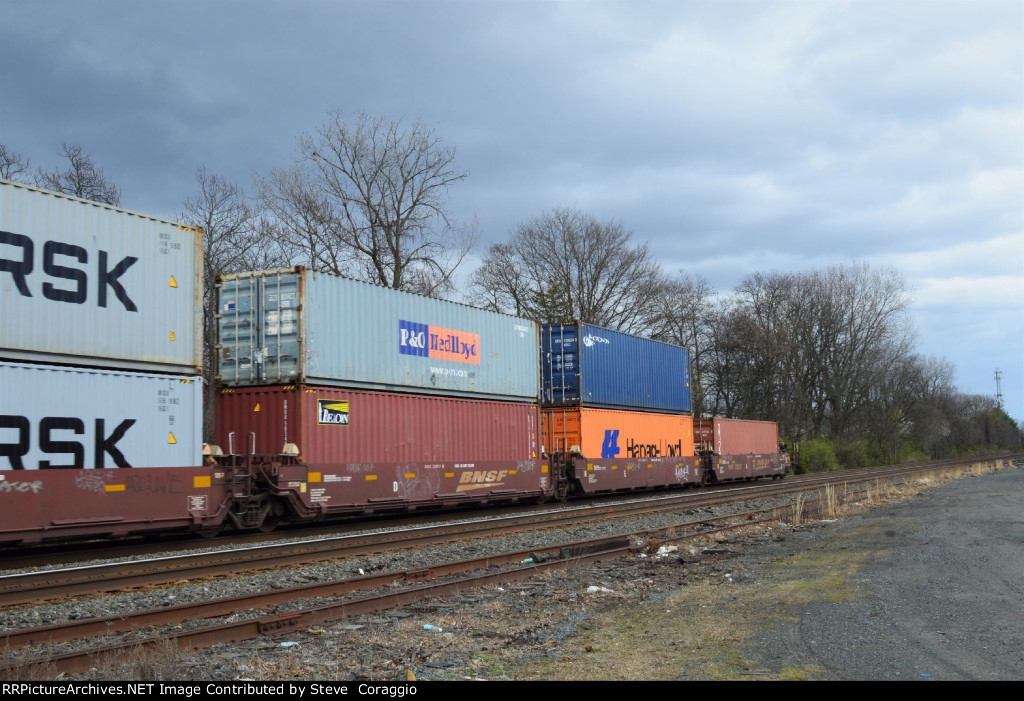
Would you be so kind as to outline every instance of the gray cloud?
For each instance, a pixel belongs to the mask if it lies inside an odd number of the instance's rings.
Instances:
[[[478,216],[486,242],[503,241],[515,225],[556,205],[575,205],[603,218],[620,220],[654,250],[667,268],[703,272],[723,291],[757,270],[795,270],[859,260],[898,265],[918,292],[922,352],[955,360],[967,391],[992,394],[991,370],[1001,365],[1010,414],[1024,419],[1024,282],[1024,7],[1017,0],[969,2],[481,2],[465,1],[231,2],[214,0],[143,3],[118,0],[23,2],[0,0],[0,141],[44,168],[53,166],[61,142],[80,143],[121,187],[125,207],[174,217],[194,189],[199,164],[248,189],[252,176],[291,164],[300,134],[314,131],[331,108],[426,122],[458,150],[458,163],[471,177],[451,192],[457,218]],[[1009,302],[985,307],[972,290]]]

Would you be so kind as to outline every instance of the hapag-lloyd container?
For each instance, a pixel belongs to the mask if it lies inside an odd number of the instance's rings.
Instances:
[[[228,388],[221,391],[216,400],[216,442],[225,452],[267,454],[281,453],[288,442],[296,445],[304,462],[315,464],[403,463],[449,464],[491,461],[524,461],[538,458],[538,410],[535,404],[363,390],[351,388],[298,386]]]
[[[585,408],[546,408],[541,410],[541,443],[545,452],[568,452],[577,445],[582,455],[591,460],[694,456],[693,426],[691,417],[686,415]]]
[[[570,324],[542,324],[540,358],[542,379],[541,406],[576,406],[633,409],[658,412],[690,412],[689,357],[687,350],[681,347],[577,322]]]
[[[202,407],[203,385],[200,377],[181,375],[171,375],[0,362],[0,471],[66,468],[164,467],[195,467],[202,465]]]
[[[718,455],[769,455],[779,453],[778,426],[775,422],[719,418],[706,418],[694,420],[694,434],[697,450],[713,452]]]
[[[0,358],[30,362],[48,362],[197,375],[202,370],[202,231],[196,228],[12,182],[0,182]]]
[[[301,383],[536,402],[538,390],[537,325],[532,321],[296,267],[222,276],[217,283],[219,298],[219,378],[228,387]]]

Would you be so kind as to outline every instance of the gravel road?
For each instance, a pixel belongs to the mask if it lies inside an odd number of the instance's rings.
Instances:
[[[811,549],[845,553],[861,563],[853,578],[858,594],[844,601],[814,601],[801,610],[796,624],[779,631],[786,646],[778,655],[765,654],[765,660],[786,656],[825,671],[820,678],[859,680],[1024,680],[1024,470],[1013,469],[944,484],[904,503],[888,507],[817,530]]]

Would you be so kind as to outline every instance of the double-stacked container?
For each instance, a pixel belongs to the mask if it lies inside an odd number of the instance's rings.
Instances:
[[[296,445],[304,461],[320,464],[401,463],[445,464],[537,459],[538,326],[532,321],[296,267],[222,276],[218,282],[219,326],[219,378],[225,389],[219,394],[216,415],[218,444],[235,452],[280,453],[288,443]]]
[[[128,467],[185,467],[201,465],[202,377],[201,333],[202,323],[202,232],[196,228],[7,181],[0,181],[0,378],[0,471],[28,469]]]
[[[692,423],[690,416],[689,356],[685,348],[582,323],[566,324],[546,324],[541,327],[540,363],[541,367],[542,444],[547,452],[579,452],[589,459],[610,459],[693,456]]]
[[[694,456],[690,399],[688,352],[681,347],[581,323],[546,324],[541,327],[541,432],[543,449],[550,453],[578,453],[586,458],[586,473],[580,481],[583,490],[592,492],[628,488],[643,488],[651,484],[685,483],[698,479]]]
[[[202,230],[172,222],[12,182],[0,181],[0,532],[2,539],[31,542],[53,537],[119,534],[148,529],[204,527],[223,518],[221,507],[227,498],[227,481],[202,465]]]

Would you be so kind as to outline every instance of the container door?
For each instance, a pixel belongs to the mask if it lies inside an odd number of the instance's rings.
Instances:
[[[218,375],[225,385],[275,384],[299,381],[301,377],[301,319],[302,275],[293,269],[224,276],[218,283],[219,326]]]
[[[546,324],[541,328],[541,355],[542,377],[541,400],[543,406],[561,406],[577,404],[581,397],[580,375],[579,330],[576,325]]]

